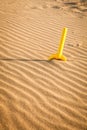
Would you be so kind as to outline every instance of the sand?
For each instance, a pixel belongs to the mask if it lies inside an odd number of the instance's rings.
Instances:
[[[0,130],[87,130],[87,16],[86,12],[87,8],[83,3],[78,3],[74,0],[70,1],[54,0],[20,0],[7,0],[5,1],[1,0],[0,3]],[[68,27],[68,32],[64,48],[63,53],[68,59],[66,62],[58,60],[53,60],[49,62],[48,57],[52,54],[56,52],[58,47],[61,35],[62,30],[64,27]]]

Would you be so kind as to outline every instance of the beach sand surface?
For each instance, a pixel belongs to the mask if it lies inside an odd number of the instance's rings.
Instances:
[[[0,130],[87,130],[87,12],[87,8],[86,4],[78,2],[74,0],[20,0],[5,0],[7,1],[0,0]],[[68,31],[63,52],[63,54],[67,57],[67,61],[63,61],[57,60],[48,61],[49,55],[56,53],[58,48],[61,36],[62,30],[64,27],[68,27]]]

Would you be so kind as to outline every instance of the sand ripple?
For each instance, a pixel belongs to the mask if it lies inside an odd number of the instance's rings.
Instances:
[[[48,9],[42,10],[36,9],[37,11],[34,10],[29,12],[25,10],[19,13],[18,12],[14,13],[8,11],[7,13],[2,10],[0,13],[2,19],[0,23],[0,130],[87,130],[87,70],[87,46],[85,42],[84,44],[84,39],[87,39],[86,34],[87,34],[85,18],[80,18],[71,14],[71,19],[69,14],[66,12],[64,13],[61,9],[59,13],[54,9]],[[69,30],[64,50],[64,54],[69,58],[67,62],[58,61],[54,61],[48,62],[48,57],[57,50],[57,45],[58,45],[57,41],[59,41],[61,32],[61,27],[68,26]],[[15,2],[8,1],[14,4]]]

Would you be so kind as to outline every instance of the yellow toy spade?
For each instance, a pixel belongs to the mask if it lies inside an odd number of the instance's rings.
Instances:
[[[52,54],[49,58],[49,60],[56,59],[66,61],[68,59],[62,54],[63,52],[64,44],[67,32],[67,28],[64,28],[62,34],[62,35],[59,46],[58,50],[56,54]]]

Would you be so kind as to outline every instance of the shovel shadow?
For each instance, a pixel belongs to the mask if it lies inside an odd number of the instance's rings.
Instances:
[[[0,61],[20,61],[33,62],[51,62],[49,60],[45,60],[35,59],[21,58],[0,58]]]

